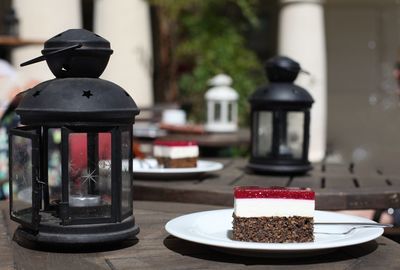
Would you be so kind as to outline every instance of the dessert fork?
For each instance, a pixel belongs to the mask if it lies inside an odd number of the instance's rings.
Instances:
[[[332,232],[314,231],[314,233],[319,234],[339,235],[346,235],[350,233],[356,229],[363,228],[368,228],[375,227],[382,228],[389,227],[393,227],[393,225],[391,224],[387,224],[368,222],[363,223],[353,222],[317,222],[313,224],[318,226],[325,225],[347,225],[352,226],[352,227],[345,231],[341,232]]]

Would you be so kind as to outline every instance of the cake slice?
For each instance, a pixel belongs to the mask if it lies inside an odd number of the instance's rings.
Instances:
[[[310,242],[314,241],[313,230],[315,203],[315,194],[311,189],[274,187],[266,188],[255,186],[247,187],[234,187],[234,194],[233,233],[233,240],[270,243],[289,243]]]
[[[163,141],[155,141],[153,148],[153,153],[158,162],[159,166],[166,168],[193,168],[197,167],[197,161],[199,154],[199,149],[197,143],[192,141]]]

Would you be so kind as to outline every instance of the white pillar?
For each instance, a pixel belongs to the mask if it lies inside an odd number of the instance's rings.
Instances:
[[[34,0],[13,0],[13,6],[16,10],[17,15],[19,19],[19,31],[20,37],[24,39],[39,40],[45,41],[57,34],[69,29],[81,28],[81,11],[80,0]],[[11,61],[16,68],[21,72],[24,77],[34,80],[42,81],[55,78],[48,68],[45,62],[38,63],[21,68],[19,64],[26,61],[41,55],[41,51],[44,45],[32,45],[30,46],[17,47],[12,50]]]
[[[121,0],[117,1],[105,0],[95,0],[95,7],[94,31],[111,42],[111,47],[114,51],[110,59],[108,66],[102,76],[102,78],[115,82],[126,90],[133,98],[139,106],[151,106],[153,102],[152,67],[152,51],[151,28],[149,5],[145,0]]]
[[[281,0],[281,8],[279,20],[279,25],[278,50],[280,55],[289,57],[300,63],[301,67],[312,75],[300,74],[295,83],[307,89],[315,100],[311,112],[310,142],[309,155],[310,161],[314,162],[321,161],[325,154],[326,148],[326,119],[327,115],[326,96],[327,88],[326,75],[327,71],[326,64],[326,56],[325,33],[324,21],[323,0]]]

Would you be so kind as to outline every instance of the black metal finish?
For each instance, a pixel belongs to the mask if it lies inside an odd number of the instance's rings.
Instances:
[[[286,57],[275,57],[267,61],[266,66],[266,71],[270,84],[258,88],[249,99],[251,106],[251,117],[252,121],[251,130],[251,140],[252,154],[249,161],[248,168],[256,173],[275,174],[302,174],[312,169],[308,157],[310,118],[310,109],[314,101],[311,95],[303,88],[293,84],[301,69],[300,65],[291,59]],[[258,130],[261,123],[259,118],[260,112],[271,112],[273,116],[272,121],[272,143],[271,152],[261,157],[256,148],[259,144]],[[288,118],[291,111],[304,115],[304,122],[300,130],[296,130],[303,138],[300,157],[295,156],[288,145]]]
[[[311,115],[310,110],[306,110],[305,112],[304,125],[304,138],[309,138],[310,136],[310,129]],[[310,139],[308,139],[304,141],[303,146],[303,155],[302,159],[304,160],[308,160],[308,159],[309,140]]]
[[[112,51],[108,41],[91,32],[81,29],[73,29],[64,32],[50,39],[46,42],[41,56],[22,64],[25,65],[45,60],[57,78],[42,83],[24,92],[16,111],[25,127],[14,129],[10,133],[32,138],[32,222],[27,222],[13,216],[10,209],[11,218],[21,224],[15,234],[16,241],[29,241],[46,244],[64,244],[71,245],[95,243],[114,242],[135,236],[140,231],[134,220],[132,208],[127,212],[122,213],[122,176],[121,131],[129,131],[129,136],[132,141],[132,126],[139,111],[138,107],[126,91],[114,83],[97,78],[103,71],[107,64]],[[89,175],[77,175],[78,184],[88,186],[77,193],[79,198],[87,196],[86,200],[91,200],[90,196],[98,197],[101,203],[89,204],[78,204],[70,202],[70,162],[72,155],[70,137],[74,133],[87,133],[85,149],[87,162],[78,169],[87,171]],[[61,129],[61,197],[53,202],[49,202],[48,168],[49,128]],[[107,194],[102,194],[102,189],[95,180],[88,180],[84,177],[100,178],[99,155],[101,147],[99,137],[102,132],[111,133],[111,203],[99,196],[107,196],[109,187],[105,187]],[[12,162],[10,162],[10,205],[12,210]],[[130,181],[133,178],[132,164],[129,165]],[[10,158],[13,152],[10,139]],[[132,159],[131,141],[129,159]],[[132,181],[129,182],[132,191]]]
[[[273,112],[273,116],[272,135],[272,153],[271,153],[273,158],[278,159],[279,149],[280,143],[279,145],[280,137],[280,130],[279,128],[280,124],[280,120],[277,112]]]
[[[253,93],[249,100],[253,109],[257,110],[274,109],[299,110],[311,107],[314,101],[311,95],[303,88],[292,83],[301,69],[299,64],[288,58],[284,57],[276,57],[267,61],[266,67],[268,79],[270,83],[260,87]]]
[[[267,107],[273,109],[278,109],[282,107],[287,108],[292,110],[301,109],[307,107],[311,107],[314,101],[310,94],[303,88],[294,84],[285,82],[275,82],[268,85],[265,85],[257,89],[252,95],[249,100],[251,104],[254,109],[264,109]]]
[[[113,83],[105,80],[90,78],[67,78],[63,79],[56,79],[44,82],[23,93],[23,97],[16,111],[20,116],[22,123],[28,125],[36,124],[40,125],[44,124],[54,126],[61,126],[67,124],[76,125],[81,124],[85,126],[90,125],[95,125],[100,126],[127,123],[133,124],[135,116],[139,113],[139,109],[131,97],[127,94],[125,90]]]
[[[49,132],[47,131],[50,129],[42,127],[41,132],[41,142],[40,149],[42,149],[41,154],[41,159],[40,178],[42,181],[42,185],[43,185],[42,189],[43,203],[43,209],[46,210],[49,208],[49,202],[50,198],[48,180],[48,136]]]
[[[88,77],[95,78],[100,76],[106,67],[110,57],[113,52],[108,41],[98,35],[84,29],[70,29],[53,37],[45,42],[42,54],[43,55],[24,63],[20,65],[23,66],[45,60],[53,74],[58,78],[75,77]]]
[[[89,172],[94,172],[95,176],[99,174],[99,168],[98,161],[99,163],[98,152],[98,133],[97,133],[92,132],[87,134],[87,156]],[[99,192],[98,188],[92,181],[88,181],[88,189],[91,195],[92,194],[99,194]]]
[[[130,191],[131,189],[130,195],[131,193],[131,198],[133,199],[133,179],[134,181],[133,172],[133,164],[132,162],[128,162],[130,179]],[[130,138],[129,143],[130,141],[129,148],[130,149],[129,154],[128,161],[131,160],[133,160],[134,156],[133,155],[133,131],[130,127],[129,132],[129,136]],[[133,201],[132,201],[130,205],[131,209],[130,212],[134,211],[133,210]]]
[[[298,74],[301,70],[300,64],[297,62],[287,57],[279,56],[270,59],[266,62],[265,67],[266,72],[270,82],[293,82],[297,78]]]
[[[32,233],[32,231],[22,226],[19,227],[16,231],[14,237],[17,242],[22,242],[27,241],[51,245],[56,244],[73,245],[97,243],[102,243],[113,242],[131,238],[139,233],[139,227],[135,224],[135,220],[133,216],[132,216],[119,223],[79,225],[74,225],[62,227],[49,224],[41,224],[37,233]]]
[[[122,177],[121,170],[122,172],[121,159],[121,129],[114,129],[112,132],[112,146],[115,150],[112,154],[111,167],[112,179],[115,181],[112,181],[112,204],[113,208],[112,210],[115,215],[116,221],[120,223],[122,214],[121,212],[122,206]]]
[[[129,132],[129,139],[130,137],[128,148],[129,149],[128,160],[133,160],[133,153],[132,149],[133,139],[133,133],[132,129],[128,127],[122,127],[121,130],[121,135],[123,131],[124,132]],[[130,185],[130,194],[131,200],[133,197],[133,163],[129,161],[128,165],[128,167],[130,179],[129,187]],[[121,212],[121,219],[123,220],[130,216],[132,214],[133,208],[133,204],[132,199],[129,206],[129,211],[127,212]],[[125,157],[123,155],[121,161],[123,161],[124,161]],[[122,201],[122,193],[121,195],[121,203]],[[122,209],[122,204],[121,206],[121,211]],[[122,162],[121,162],[121,166],[122,166]],[[122,176],[121,174],[121,178],[122,180]],[[122,182],[121,185],[122,187]]]
[[[62,221],[62,224],[65,225],[70,224],[69,203],[69,146],[69,136],[70,132],[67,128],[63,127],[61,131],[62,140],[61,143],[61,160],[62,184],[61,182],[62,188],[62,200],[59,204],[60,212],[59,210],[59,215]]]
[[[298,164],[289,164],[285,165],[279,164],[270,164],[263,162],[261,163],[256,161],[252,161],[254,162],[253,164],[251,160],[247,165],[247,168],[251,170],[256,173],[263,174],[284,175],[294,175],[303,174],[309,171],[313,168],[311,164],[310,163]]]

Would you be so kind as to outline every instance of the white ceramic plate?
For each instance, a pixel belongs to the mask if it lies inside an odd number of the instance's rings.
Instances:
[[[170,179],[186,177],[194,176],[205,173],[219,170],[223,168],[223,164],[219,163],[219,162],[200,160],[197,161],[197,168],[161,168],[157,166],[157,161],[154,159],[143,159],[145,160],[133,159],[133,172],[136,177],[155,178],[166,178]]]
[[[233,209],[224,209],[194,213],[178,217],[168,222],[165,227],[168,233],[182,239],[198,243],[212,246],[226,252],[240,255],[251,256],[300,256],[330,252],[336,248],[363,243],[377,238],[383,234],[383,228],[359,228],[346,235],[334,234],[323,234],[320,232],[333,233],[345,232],[352,227],[348,225],[315,225],[314,232],[315,241],[307,243],[260,243],[236,241],[231,239],[232,225],[232,217]],[[324,211],[316,211],[314,221],[317,222],[373,222],[365,218]]]

